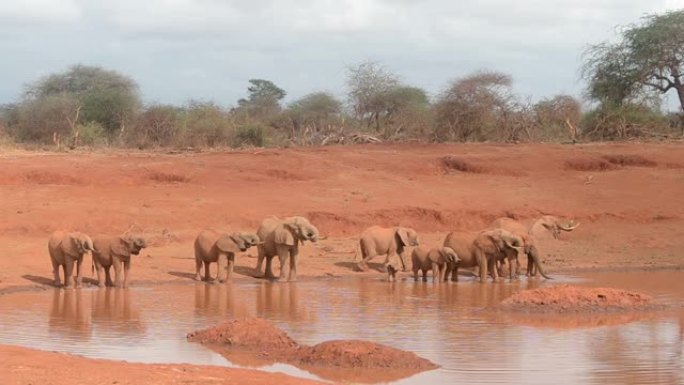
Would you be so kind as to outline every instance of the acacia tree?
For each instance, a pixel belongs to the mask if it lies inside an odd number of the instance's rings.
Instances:
[[[588,92],[589,96],[605,105],[621,106],[628,102],[642,99],[650,90],[664,95],[674,89],[678,97],[681,108],[684,112],[684,10],[645,16],[640,24],[633,24],[623,28],[618,42],[613,44],[606,43],[590,46],[585,53],[585,62],[582,73],[584,78],[588,81]]]
[[[482,140],[490,133],[504,133],[504,140],[513,140],[517,139],[519,129],[526,129],[523,125],[511,126],[507,124],[517,117],[514,113],[517,105],[511,91],[512,79],[509,75],[494,71],[481,71],[456,80],[442,93],[436,104],[436,126],[435,135],[437,140],[457,140],[461,141]]]
[[[238,112],[245,112],[248,118],[254,118],[258,119],[263,118],[277,114],[281,110],[280,102],[287,94],[284,90],[275,85],[272,81],[261,79],[249,79],[250,84],[247,89],[249,93],[248,97],[238,100]]]
[[[141,103],[138,86],[132,79],[115,71],[108,70],[95,66],[78,65],[71,66],[66,72],[49,75],[28,86],[23,99],[24,107],[36,106],[45,103],[50,103],[56,98],[69,102],[61,105],[69,105],[68,111],[63,109],[62,115],[76,136],[79,122],[94,122],[102,126],[109,135],[119,131],[120,135],[124,133],[127,124],[131,122]]]
[[[398,77],[376,62],[366,61],[354,67],[349,67],[347,77],[348,97],[356,118],[368,127],[373,127],[379,133],[386,137],[395,137],[409,125],[415,125],[415,116],[426,110],[429,104],[426,92],[419,88],[405,85],[401,83]]]
[[[338,125],[342,108],[342,103],[330,94],[326,92],[314,92],[303,97],[291,103],[285,112],[287,118],[291,124],[291,132],[290,137],[295,138],[302,136],[311,137],[323,132],[328,132],[334,129]]]

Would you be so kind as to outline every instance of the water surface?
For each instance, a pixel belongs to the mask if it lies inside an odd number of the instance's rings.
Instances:
[[[443,367],[400,380],[398,384],[453,383],[599,384],[614,383],[652,384],[684,384],[684,312],[680,311],[684,298],[684,273],[664,272],[600,273],[561,278],[553,281],[527,280],[512,283],[480,284],[471,280],[439,285],[408,280],[391,284],[380,280],[350,279],[308,281],[286,284],[255,282],[226,285],[195,284],[113,289],[51,290],[47,292],[18,293],[0,296],[0,343],[73,353],[89,357],[152,363],[185,363],[236,366],[201,345],[185,342],[186,333],[235,317],[255,316],[271,320],[302,344],[313,344],[332,339],[365,339],[412,351]],[[532,316],[507,314],[496,310],[496,304],[516,291],[565,282],[593,286],[605,286],[642,291],[679,309],[657,314],[596,315],[581,317],[569,315]],[[278,364],[259,368],[312,378],[316,376],[290,366]]]

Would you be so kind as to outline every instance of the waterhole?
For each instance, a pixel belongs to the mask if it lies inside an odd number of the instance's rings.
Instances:
[[[612,383],[667,384],[684,383],[684,315],[681,305],[684,300],[683,272],[639,272],[635,273],[599,273],[560,278],[553,281],[527,280],[512,283],[482,284],[467,280],[454,284],[437,285],[409,280],[389,283],[378,280],[356,279],[305,281],[288,284],[257,282],[226,285],[196,284],[104,289],[58,290],[0,295],[0,343],[18,345],[45,350],[66,352],[92,357],[151,363],[183,363],[238,366],[201,345],[185,342],[186,333],[235,317],[258,317],[267,319],[286,331],[301,344],[313,344],[334,339],[364,339],[411,351],[438,364],[442,368],[394,381],[399,384],[451,383],[602,384]],[[509,314],[496,309],[498,303],[517,291],[567,282],[588,286],[603,286],[642,291],[671,306],[674,310],[652,314],[593,315],[586,317],[564,314],[538,316]],[[259,368],[268,371],[280,371],[302,377],[318,378],[312,374],[288,365],[277,364]]]

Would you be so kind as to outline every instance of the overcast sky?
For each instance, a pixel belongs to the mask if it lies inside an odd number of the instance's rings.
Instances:
[[[2,0],[0,11],[0,104],[16,100],[25,85],[47,74],[62,71],[76,63],[100,66],[126,74],[137,81],[146,102],[183,103],[191,99],[212,100],[223,106],[232,105],[246,93],[247,79],[268,78],[287,91],[289,101],[313,91],[326,90],[344,98],[345,68],[365,60],[378,61],[400,76],[405,83],[422,87],[434,96],[453,79],[483,67],[513,74],[515,92],[537,99],[559,93],[581,95],[582,85],[577,78],[581,52],[587,44],[615,38],[615,26],[635,22],[644,14],[684,8],[684,0],[383,0],[123,0],[101,1],[79,0]]]

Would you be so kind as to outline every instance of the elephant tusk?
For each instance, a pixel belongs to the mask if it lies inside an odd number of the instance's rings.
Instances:
[[[579,222],[572,226],[566,226],[568,227],[563,226],[559,226],[560,229],[564,231],[571,231],[575,229],[580,226],[580,224]]]
[[[320,240],[324,240],[328,239],[328,236],[321,236],[317,239]]]

